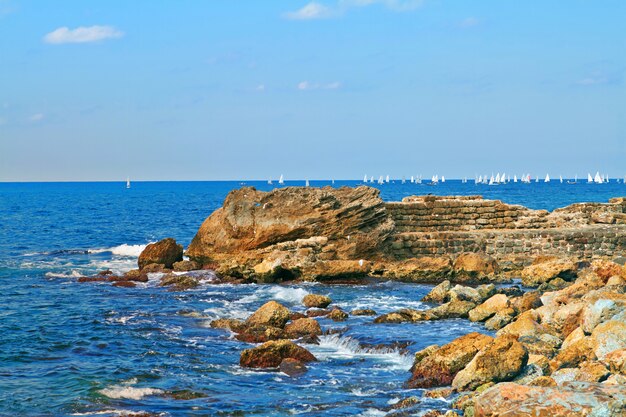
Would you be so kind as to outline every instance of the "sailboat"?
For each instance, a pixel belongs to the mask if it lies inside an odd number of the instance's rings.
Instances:
[[[307,178],[305,181],[305,187],[309,187],[310,186],[309,181]]]
[[[494,176],[492,175],[489,181],[488,185],[497,185],[497,184],[494,179]]]
[[[442,183],[445,183],[445,176],[442,175],[441,180]]]
[[[390,181],[390,179],[389,175],[387,175],[385,181],[387,183],[391,182]]]
[[[267,183],[269,184],[267,185],[272,185],[273,183],[271,178],[269,179],[268,179]]]
[[[537,175],[535,181],[537,183],[539,182],[539,178]]]
[[[516,175],[514,175],[513,182],[516,183],[518,182],[518,180]]]
[[[546,183],[550,182],[550,179],[549,174],[546,174],[546,176],[544,180],[545,184]]]
[[[602,183],[603,181],[602,177],[600,176],[599,172],[597,172],[593,180],[594,183]]]
[[[369,180],[370,183],[374,183],[374,178],[372,175],[370,178],[370,182]]]
[[[363,179],[363,183],[367,183],[368,181],[368,179],[367,174],[365,174]]]
[[[384,183],[384,180],[382,175],[381,175],[378,180],[378,184],[381,185]]]
[[[406,180],[404,176],[403,175],[401,182],[403,184],[407,183],[406,182]]]
[[[281,173],[278,183],[282,185],[283,183],[284,185],[284,178],[282,174]]]
[[[131,185],[129,177],[127,177],[126,186],[127,189],[131,188]]]
[[[563,178],[561,174],[560,177],[559,175],[560,183],[563,183]]]

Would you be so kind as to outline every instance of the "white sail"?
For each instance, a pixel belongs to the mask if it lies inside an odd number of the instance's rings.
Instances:
[[[271,178],[269,179],[268,179],[267,183],[270,185],[274,184],[273,183]]]
[[[413,174],[410,178],[410,183],[414,183],[415,181]]]
[[[387,183],[391,182],[390,181],[390,179],[389,175],[387,175],[385,181]]]
[[[490,179],[488,184],[490,185],[494,185],[495,183],[494,176],[492,175]]]
[[[370,178],[370,183],[374,183],[374,178],[372,175]]]
[[[365,183],[367,183],[368,179],[367,175],[365,173],[363,181]]]
[[[307,178],[305,181],[305,187],[309,187],[310,186],[309,181]]]
[[[378,180],[378,184],[383,184],[384,182],[383,176],[381,175]]]
[[[407,183],[406,182],[406,180],[404,176],[403,175],[401,182],[403,184]]]
[[[445,176],[442,175],[441,180],[442,183],[445,183]]]
[[[539,178],[537,175],[535,181],[537,183],[539,182]]]
[[[549,174],[546,174],[546,176],[544,180],[545,183],[550,182],[550,179]]]
[[[129,177],[127,177],[126,186],[127,189],[132,187],[131,186],[131,185]]]
[[[590,173],[588,173],[587,182],[589,183],[593,183],[593,179]]]
[[[278,183],[280,184],[284,184],[284,178],[282,174],[281,173]]]
[[[602,178],[599,173],[598,171],[595,176],[593,181],[596,183],[601,183],[603,182]]]
[[[559,177],[560,183],[563,183],[563,178],[561,174]]]
[[[518,180],[516,175],[514,175],[513,182],[516,183],[518,182]]]

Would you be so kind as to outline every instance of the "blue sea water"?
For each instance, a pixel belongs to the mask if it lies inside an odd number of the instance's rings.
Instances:
[[[186,247],[202,222],[240,182],[136,182],[127,190],[124,183],[0,183],[0,415],[48,416],[83,415],[110,416],[143,411],[175,416],[247,416],[386,415],[393,402],[421,392],[404,388],[413,352],[434,343],[444,343],[471,331],[485,332],[481,325],[458,320],[412,324],[372,324],[372,317],[351,317],[341,324],[319,319],[323,329],[335,331],[310,349],[319,359],[304,376],[293,378],[274,372],[244,370],[238,366],[240,352],[251,345],[234,340],[230,333],[208,327],[210,320],[219,317],[245,318],[266,301],[276,300],[296,311],[304,311],[299,301],[309,292],[328,294],[342,309],[373,308],[380,314],[404,307],[425,308],[419,299],[430,290],[429,286],[382,282],[365,285],[204,285],[192,291],[177,292],[158,287],[152,281],[133,289],[112,287],[106,284],[79,284],[75,278],[109,268],[120,273],[135,267],[138,254],[146,244],[171,235]],[[510,184],[491,187],[453,181],[431,186],[396,182],[379,186],[384,200],[397,200],[412,194],[479,195],[548,210],[581,201],[606,202],[609,198],[626,195],[626,185],[614,182],[599,185],[550,183]],[[169,392],[181,390],[200,392],[204,397],[186,400],[170,398]],[[440,400],[424,400],[418,409],[446,408],[450,405]],[[399,343],[409,346],[372,349],[370,345]],[[275,187],[262,182],[247,183],[265,191]],[[356,181],[336,181],[335,186],[361,184]],[[328,181],[311,181],[312,186],[330,185]]]

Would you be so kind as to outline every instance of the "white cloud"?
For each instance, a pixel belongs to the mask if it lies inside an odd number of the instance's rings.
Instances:
[[[33,122],[37,122],[43,120],[44,116],[45,115],[41,113],[38,113],[34,114],[29,117],[29,121]]]
[[[307,90],[333,90],[337,89],[341,87],[341,83],[337,81],[325,84],[316,83],[312,83],[308,81],[302,81],[297,84],[297,89],[302,91]]]
[[[256,90],[260,92],[265,91],[265,85],[263,84],[259,84],[256,88]]]
[[[465,29],[474,27],[479,25],[481,22],[478,18],[472,17],[468,17],[460,22],[459,25],[461,28],[465,28]]]
[[[576,84],[586,86],[595,85],[608,84],[609,80],[605,77],[587,77],[576,81]]]
[[[378,4],[394,11],[401,12],[413,10],[421,6],[424,0],[339,0],[332,6],[328,6],[314,1],[307,4],[297,11],[284,13],[283,17],[292,20],[304,20],[323,19],[327,18],[338,17],[346,13],[349,9],[356,8],[365,7]]]
[[[283,15],[286,18],[292,20],[303,20],[320,19],[332,17],[336,14],[331,8],[316,2],[312,2],[307,4],[300,9],[296,11],[292,12],[288,12]]]
[[[107,39],[121,38],[125,34],[121,31],[111,26],[92,26],[88,27],[79,27],[74,29],[70,29],[67,27],[61,27],[45,35],[43,39],[45,43],[54,44],[77,43],[86,43],[100,41]]]

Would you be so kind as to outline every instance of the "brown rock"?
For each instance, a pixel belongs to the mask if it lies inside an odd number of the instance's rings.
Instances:
[[[300,361],[296,359],[290,358],[286,358],[281,361],[279,368],[280,372],[284,373],[291,377],[298,376],[303,374],[307,372],[307,367]]]
[[[121,287],[132,288],[136,287],[136,284],[134,282],[130,281],[116,281],[118,282],[113,282],[113,284],[112,285],[116,287]]]
[[[308,308],[325,308],[331,304],[332,300],[328,296],[315,294],[307,294],[302,301],[303,305]]]
[[[259,324],[254,325],[245,325],[238,329],[238,334],[234,337],[238,340],[249,343],[263,343],[268,341],[286,339],[288,338],[283,329],[277,327]]]
[[[306,316],[309,317],[318,317],[327,316],[332,311],[329,309],[318,309],[314,308],[312,309],[308,309],[306,312]]]
[[[469,319],[475,322],[484,321],[495,315],[497,313],[509,308],[510,304],[507,296],[503,294],[496,294],[469,312]]]
[[[240,320],[234,319],[227,319],[221,318],[223,319],[217,319],[210,322],[210,327],[213,328],[226,329],[235,332],[241,331],[244,327],[244,323]]]
[[[463,253],[456,258],[454,262],[453,271],[454,275],[457,280],[472,281],[479,281],[491,278],[500,271],[500,269],[496,261],[492,258],[490,256],[478,253]]]
[[[246,320],[246,325],[263,325],[283,328],[290,318],[290,313],[288,309],[276,301],[269,301],[262,306]]]
[[[178,275],[171,273],[164,276],[160,278],[160,286],[169,286],[176,291],[183,291],[189,289],[197,288],[200,284],[196,278],[191,276],[183,275]]]
[[[472,333],[460,337],[438,349],[414,364],[412,371],[412,375],[408,383],[409,388],[425,388],[449,385],[452,381],[458,372],[466,366],[480,350],[493,340],[491,337],[477,333]]]
[[[287,324],[284,329],[286,335],[290,338],[296,338],[305,336],[309,335],[311,336],[318,335],[322,334],[321,328],[319,324],[315,319],[311,318],[301,318]]]
[[[190,260],[182,260],[184,261],[180,261],[173,263],[173,270],[179,272],[185,272],[197,270],[200,270],[202,266],[198,263],[194,261]]]
[[[552,280],[553,279],[559,277],[567,281],[572,281],[576,276],[578,267],[576,263],[567,259],[540,259],[539,261],[525,268],[521,271],[522,283],[526,286],[535,287]]]
[[[272,368],[279,367],[282,361],[287,358],[294,359],[304,363],[316,361],[316,358],[307,350],[290,341],[284,340],[278,341],[270,341],[265,343],[260,346],[253,348],[244,350],[241,355],[240,362],[240,366],[244,367],[259,368]]]
[[[348,317],[349,315],[345,312],[341,310],[336,308],[331,311],[327,316],[328,318],[333,320],[334,321],[345,321]]]
[[[481,394],[475,401],[475,417],[525,417],[529,416],[546,417],[580,417],[603,416],[623,416],[626,409],[626,390],[619,386],[580,382],[570,382],[558,387],[532,387],[509,383],[498,384]]]
[[[451,260],[447,257],[429,257],[426,256],[418,258],[413,258],[406,260],[387,264],[382,276],[387,279],[393,279],[414,282],[436,282],[449,276],[452,269],[452,265]]]
[[[173,238],[167,238],[158,242],[147,245],[138,258],[138,265],[140,270],[144,268],[147,265],[153,263],[160,264],[164,264],[166,268],[172,268],[174,263],[183,260],[183,249],[182,245],[177,244]]]
[[[527,363],[528,359],[528,353],[522,344],[518,342],[514,336],[508,335],[498,337],[480,350],[467,366],[456,375],[452,383],[453,388],[459,390],[463,390],[467,389],[472,390],[488,382],[496,382],[509,381],[519,374]]]
[[[356,310],[352,310],[350,314],[354,316],[373,316],[377,314],[375,310],[369,309],[354,309]]]
[[[445,280],[433,288],[426,296],[422,298],[422,301],[427,302],[436,303],[440,304],[449,301],[449,292],[452,287],[450,281]]]
[[[166,268],[164,264],[160,263],[150,263],[141,268],[141,272],[146,274],[149,273],[167,273],[171,272],[171,269]]]

